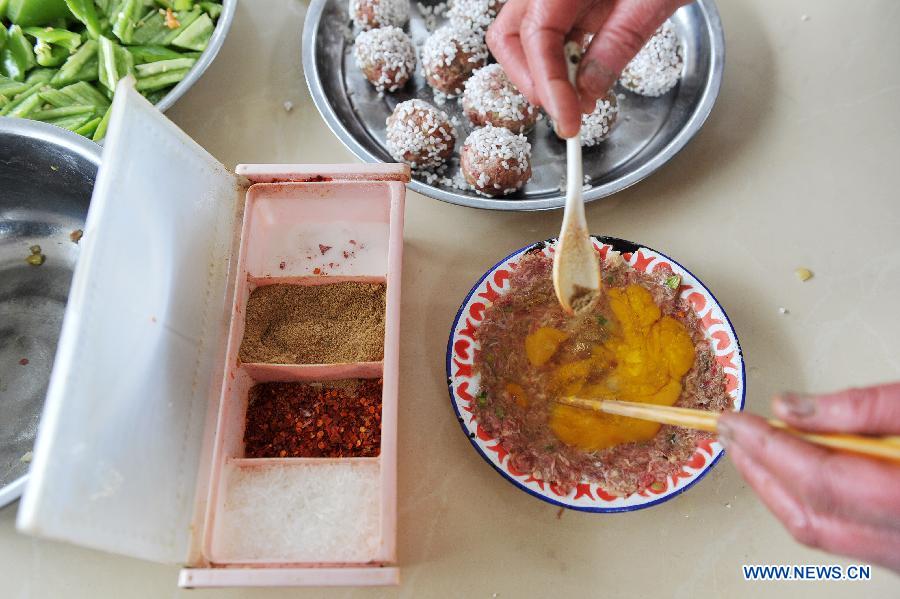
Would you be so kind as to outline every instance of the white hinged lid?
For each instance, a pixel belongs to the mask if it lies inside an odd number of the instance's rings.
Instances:
[[[187,560],[195,511],[194,498],[201,456],[205,452],[204,433],[211,400],[220,384],[230,298],[229,266],[242,190],[237,178],[146,101],[128,78],[120,83],[115,97],[100,168],[88,214],[31,467],[31,477],[19,509],[18,528],[24,532],[150,560],[176,563]]]

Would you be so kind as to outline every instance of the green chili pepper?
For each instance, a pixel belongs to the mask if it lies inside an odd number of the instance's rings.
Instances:
[[[153,62],[139,65],[135,67],[135,73],[138,78],[143,78],[176,70],[189,69],[196,63],[196,59],[188,58],[177,58],[173,59]]]
[[[103,32],[100,21],[97,16],[95,5],[93,0],[65,0],[65,3],[73,16],[84,24],[90,37],[96,39],[100,37]]]
[[[41,41],[58,46],[64,47],[71,51],[75,51],[81,44],[83,40],[81,35],[77,33],[63,29],[48,27],[27,27],[22,30],[25,34]]]
[[[204,13],[185,28],[177,37],[172,40],[171,44],[180,47],[197,51],[203,51],[207,46],[214,30],[215,26],[212,20],[208,15]]]
[[[102,117],[96,117],[86,123],[80,127],[74,130],[74,132],[80,135],[87,137],[91,137],[94,133],[102,120]]]
[[[207,1],[203,1],[205,2],[200,2],[200,6],[211,18],[216,19],[220,16],[223,9],[223,7],[220,3]]]
[[[111,105],[102,118],[95,131],[91,140],[98,141],[105,137],[111,113],[112,107]]]
[[[16,96],[27,90],[29,87],[28,83],[15,81],[6,77],[0,76],[0,97],[3,97],[10,101]]]
[[[136,89],[141,92],[149,91],[153,91],[173,85],[181,81],[186,76],[190,69],[185,68],[170,71],[138,79],[135,85]]]
[[[27,41],[21,28],[17,25],[11,25],[8,31],[7,43],[0,56],[0,68],[7,77],[17,81],[23,81],[28,70],[34,67],[37,63],[31,44]]]
[[[142,64],[168,60],[178,59],[184,56],[180,53],[163,46],[149,45],[143,45],[141,46],[130,46],[126,49],[133,55],[135,64],[139,65]]]
[[[107,37],[101,36],[99,39],[99,50],[98,55],[100,64],[99,73],[99,79],[101,84],[111,91],[115,91],[115,88],[119,80],[129,74],[133,71],[133,59],[130,53]]]
[[[69,105],[71,106],[60,107],[37,111],[30,114],[28,118],[41,121],[51,121],[65,117],[69,117],[79,115],[91,115],[95,112],[95,107],[88,105]]]
[[[52,80],[52,84],[62,86],[81,81],[91,81],[99,78],[98,42],[94,40],[88,40],[64,63]]]
[[[476,401],[479,407],[483,408],[486,406],[487,402],[487,396],[486,392],[483,391],[476,396]]]
[[[12,23],[25,27],[45,25],[54,20],[67,18],[71,16],[64,0],[9,0],[6,10],[6,19]]]
[[[112,28],[113,33],[125,44],[130,44],[133,40],[133,36],[134,30],[140,15],[142,4],[141,0],[124,0],[117,13]]]
[[[50,44],[39,39],[34,46],[34,51],[37,63],[44,67],[54,67],[62,65],[70,55],[70,51],[67,48]]]
[[[6,29],[2,26],[2,22],[0,22],[0,54],[6,46],[8,39],[8,33]],[[3,14],[1,9],[0,12],[0,19],[2,19]]]

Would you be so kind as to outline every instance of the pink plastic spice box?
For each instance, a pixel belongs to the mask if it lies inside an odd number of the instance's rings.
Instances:
[[[402,165],[241,165],[232,174],[136,93],[132,81],[124,80],[118,89],[62,331],[27,488],[19,509],[18,526],[23,532],[154,561],[184,564],[178,583],[184,587],[396,584],[396,489],[399,320],[403,214],[408,168]],[[323,365],[244,364],[238,360],[247,298],[254,287],[274,283],[313,285],[347,280],[386,282],[386,331],[383,362]],[[243,432],[249,387],[260,381],[325,381],[343,378],[383,378],[382,444],[379,457],[251,459],[243,457]],[[321,245],[337,248],[334,252],[307,251]]]

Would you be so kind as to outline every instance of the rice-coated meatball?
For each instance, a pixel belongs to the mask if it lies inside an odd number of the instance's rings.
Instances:
[[[354,24],[361,29],[366,30],[389,26],[403,27],[408,22],[410,9],[410,0],[350,0],[349,11]]]
[[[492,196],[509,194],[521,188],[531,178],[531,146],[524,135],[516,134],[505,128],[488,125],[472,132],[467,138],[462,149],[460,159],[462,171],[467,182],[479,193]]]
[[[483,126],[488,124],[509,129],[517,134],[529,131],[534,125],[538,117],[538,110],[523,96],[509,79],[500,64],[491,64],[476,70],[466,82],[462,102],[464,113],[475,126]]]
[[[595,146],[606,139],[609,135],[617,117],[618,107],[615,93],[609,92],[605,97],[597,100],[594,111],[588,115],[582,115],[581,124],[581,145],[587,147]]]
[[[628,90],[643,96],[658,97],[670,91],[680,79],[683,68],[683,54],[680,42],[675,32],[675,27],[671,21],[666,21],[641,50],[626,66],[619,79],[620,84]]]
[[[461,95],[463,85],[474,70],[486,65],[488,54],[487,47],[482,36],[472,31],[445,25],[437,30],[427,39],[422,48],[421,59],[426,80],[436,90],[450,96]]]
[[[420,99],[414,99],[398,103],[387,121],[386,137],[388,151],[397,160],[405,162],[417,169],[432,169],[442,164],[453,155],[456,139],[456,132],[447,115],[430,104]]]
[[[447,17],[452,25],[459,28],[477,31],[484,33],[493,22],[506,0],[451,0],[447,13]]]
[[[354,51],[357,66],[361,69],[368,80],[380,91],[395,91],[403,87],[414,72],[416,61],[414,48],[410,39],[400,28],[391,26],[364,31],[357,36]]]

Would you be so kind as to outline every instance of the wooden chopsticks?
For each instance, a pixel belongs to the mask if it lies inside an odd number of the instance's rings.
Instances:
[[[687,408],[611,400],[600,400],[569,397],[562,397],[556,399],[558,403],[578,408],[590,410],[711,432],[716,433],[720,413]],[[782,429],[809,442],[832,448],[900,462],[900,436],[873,437],[843,434],[818,434],[806,433],[789,427],[781,420],[769,419],[768,422],[771,426]]]

